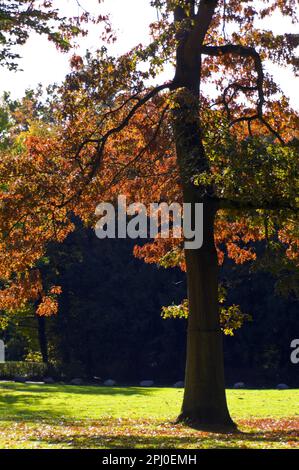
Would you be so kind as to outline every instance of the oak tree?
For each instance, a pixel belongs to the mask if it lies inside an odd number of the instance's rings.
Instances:
[[[235,428],[226,404],[219,302],[218,269],[225,255],[239,263],[256,258],[253,241],[265,240],[282,267],[298,266],[298,227],[296,218],[298,202],[297,116],[272,76],[265,71],[264,63],[271,61],[281,66],[296,67],[295,51],[299,38],[293,34],[277,35],[266,27],[275,11],[296,21],[296,1],[178,0],[152,0],[150,4],[158,10],[159,18],[151,27],[152,42],[146,46],[139,45],[121,56],[112,56],[104,46],[94,55],[74,56],[72,60],[73,71],[67,78],[63,87],[51,96],[51,125],[36,116],[36,110],[22,114],[21,121],[26,117],[27,127],[10,133],[11,147],[2,151],[0,168],[1,188],[0,224],[1,228],[0,277],[7,280],[7,287],[0,292],[1,307],[8,309],[31,299],[41,299],[40,314],[56,313],[59,286],[44,289],[36,266],[51,240],[62,241],[74,228],[72,216],[79,216],[85,224],[95,224],[94,207],[102,200],[115,201],[119,193],[125,194],[130,201],[176,201],[190,203],[194,214],[196,202],[204,204],[203,244],[201,248],[183,250],[183,240],[159,238],[134,250],[137,257],[166,266],[179,266],[187,272],[188,302],[181,305],[188,310],[187,358],[184,397],[180,419],[209,429]],[[156,86],[152,85],[166,65],[175,69],[174,79]],[[213,98],[209,95],[212,85],[217,96]]]

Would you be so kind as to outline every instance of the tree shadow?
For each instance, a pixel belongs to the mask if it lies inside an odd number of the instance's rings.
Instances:
[[[284,432],[269,431],[265,433],[259,432],[247,433],[241,432],[227,435],[221,434],[206,433],[192,436],[185,435],[181,436],[176,435],[172,436],[166,436],[128,435],[120,435],[99,433],[92,436],[87,436],[83,433],[69,434],[66,436],[62,435],[43,439],[44,445],[57,445],[68,448],[86,449],[91,448],[117,449],[156,448],[163,449],[194,448],[203,449],[208,448],[221,449],[244,448],[263,448],[263,442],[266,447],[279,448],[282,442],[296,442],[299,437],[298,430],[293,430],[295,429]]]
[[[52,393],[50,392],[75,394],[86,395],[150,395],[153,390],[157,390],[157,387],[149,387],[151,388],[133,386],[129,387],[116,386],[112,387],[107,387],[99,385],[70,385],[61,383],[55,384],[24,384],[12,382],[0,383],[0,390],[8,390],[20,392],[27,391],[31,393]]]
[[[157,420],[113,419],[108,417],[104,417],[97,420],[69,420],[57,419],[51,423],[47,421],[28,419],[25,429],[23,425],[25,420],[23,416],[13,419],[15,426],[11,432],[9,423],[5,425],[7,430],[6,440],[9,439],[9,432],[13,435],[14,443],[20,441],[20,447],[26,440],[26,447],[54,448],[77,449],[136,449],[140,448],[173,449],[221,449],[264,448],[299,447],[299,421],[295,419],[279,421],[271,424],[273,429],[263,429],[265,422],[254,421],[250,424],[254,427],[245,431],[239,430],[233,433],[216,433],[204,431],[197,431],[185,425],[174,425],[174,423]],[[239,426],[244,425],[241,420]]]
[[[209,432],[205,430],[198,430],[186,425],[172,423],[153,418],[134,418],[134,414],[129,418],[113,418],[106,413],[103,407],[96,410],[95,417],[80,415],[81,411],[86,410],[87,404],[92,410],[91,400],[93,396],[95,405],[104,396],[123,397],[125,402],[129,406],[129,396],[144,397],[152,395],[155,388],[127,387],[75,386],[57,384],[49,385],[34,385],[7,383],[0,386],[0,415],[4,431],[10,432],[10,423],[15,423],[19,434],[23,436],[23,423],[27,423],[30,430],[29,434],[24,435],[24,440],[38,442],[42,446],[64,446],[68,448],[104,448],[109,449],[141,448],[222,448],[263,447],[263,444],[275,448],[285,442],[291,441],[291,445],[299,444],[299,420],[295,418],[274,420],[270,418],[242,420],[238,423],[241,428],[232,432]],[[83,398],[78,400],[78,411],[75,415],[76,399],[71,403],[71,395],[80,394]],[[47,425],[52,431],[41,432]],[[51,397],[56,397],[57,401],[46,402]],[[137,407],[136,402],[131,407],[133,412]]]
[[[151,394],[150,389],[138,387],[113,387],[91,386],[77,386],[57,384],[45,385],[40,385],[9,383],[2,383],[0,387],[0,420],[3,421],[20,419],[24,421],[46,419],[52,420],[67,417],[75,419],[72,413],[69,413],[68,402],[68,395],[79,395],[82,397],[86,396],[87,402],[89,397],[100,397],[108,396],[115,397],[146,396]],[[47,403],[47,399],[53,394],[57,399],[57,403]]]

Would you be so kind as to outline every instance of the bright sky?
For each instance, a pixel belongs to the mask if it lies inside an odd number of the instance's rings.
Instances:
[[[34,88],[39,82],[45,85],[55,82],[61,82],[69,69],[69,59],[73,52],[66,54],[59,53],[53,45],[49,43],[47,39],[33,34],[27,44],[18,50],[22,58],[19,65],[24,71],[12,72],[1,69],[0,94],[4,91],[10,91],[13,97],[22,96],[26,88]],[[98,0],[80,0],[80,4],[88,10],[95,13],[106,12],[111,13],[113,27],[118,31],[118,38],[117,45],[113,46],[116,53],[121,53],[141,42],[148,42],[148,24],[156,19],[156,11],[150,7],[150,0],[105,0],[103,4],[99,5]],[[290,97],[293,106],[299,108],[298,92],[299,84],[299,78],[295,79],[291,71],[276,67],[270,70],[275,76],[286,95]],[[298,32],[298,26],[292,25],[287,19],[277,16],[267,23],[266,27],[279,34],[287,32]],[[89,36],[80,41],[79,53],[84,54],[86,49],[95,50],[101,45],[99,38],[99,27],[92,27]],[[76,0],[56,0],[58,6],[64,9],[64,13],[71,16],[79,14]]]

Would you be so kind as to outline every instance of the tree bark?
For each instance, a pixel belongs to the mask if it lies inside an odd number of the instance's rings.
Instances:
[[[39,340],[40,350],[42,357],[43,362],[47,364],[48,362],[48,344],[47,340],[46,329],[45,318],[41,316],[37,316],[38,328],[38,336]]]
[[[219,205],[211,196],[211,188],[194,186],[192,177],[210,170],[203,143],[200,115],[203,111],[200,107],[201,61],[200,48],[210,24],[217,4],[215,0],[208,1],[203,0],[200,4],[194,27],[190,30],[180,31],[177,37],[178,41],[176,71],[173,86],[175,91],[173,118],[177,158],[180,173],[184,203],[191,203],[193,218],[196,203],[204,203],[203,244],[200,249],[185,249],[187,272],[189,311],[187,341],[187,355],[184,397],[180,419],[202,428],[214,430],[234,429],[235,426],[229,414],[226,400],[225,389],[223,351],[218,299],[218,261],[214,238],[214,221]],[[185,16],[182,9],[178,8],[175,13],[175,21],[180,22]]]
[[[186,260],[189,309],[187,340],[187,355],[184,398],[181,415],[179,419],[192,423],[198,427],[214,429],[231,428],[236,427],[230,417],[226,401],[225,388],[223,351],[218,299],[218,261],[214,238],[214,222],[217,211],[217,203],[203,193],[207,192],[209,188],[195,188],[187,176],[188,172],[200,171],[200,167],[205,168],[206,164],[202,153],[203,149],[200,140],[198,127],[196,136],[191,137],[194,129],[190,117],[193,108],[188,109],[189,118],[182,116],[188,111],[185,105],[175,128],[177,143],[177,155],[182,181],[184,203],[191,203],[193,215],[195,208],[195,204],[200,202],[204,204],[203,230],[203,246],[199,249],[185,249],[185,256]],[[193,121],[198,124],[198,118],[196,114]],[[190,161],[196,157],[196,161]]]
[[[193,218],[196,203],[203,203],[204,208],[203,225],[203,246],[199,249],[186,249],[185,253],[187,272],[189,311],[187,341],[187,355],[184,397],[182,411],[179,419],[191,422],[201,427],[210,428],[233,428],[234,424],[230,417],[226,401],[225,388],[223,351],[218,298],[218,261],[214,238],[214,222],[218,207],[216,202],[207,195],[209,188],[196,188],[190,180],[189,171],[193,175],[205,169],[207,165],[201,140],[199,126],[195,135],[193,135],[195,127],[199,125],[198,115],[194,115],[193,124],[189,114],[195,113],[191,106],[189,110],[185,103],[182,109],[176,111],[176,120],[175,132],[177,143],[177,156],[181,177],[184,203],[191,203]],[[188,111],[188,117],[184,116]]]
[[[218,299],[218,263],[217,254],[214,242],[214,219],[216,210],[213,204],[206,202],[204,206],[204,242],[202,248],[195,250],[185,250],[188,287],[189,311],[187,341],[187,354],[184,397],[180,419],[192,422],[198,426],[214,429],[228,427],[233,429],[234,425],[230,417],[226,401],[223,357],[222,334],[220,327]]]

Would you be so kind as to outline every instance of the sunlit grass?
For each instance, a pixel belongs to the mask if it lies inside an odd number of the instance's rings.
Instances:
[[[299,390],[227,390],[230,412],[243,433],[218,435],[201,432],[182,426],[172,424],[179,412],[183,393],[183,389],[161,388],[77,386],[59,385],[42,385],[4,383],[0,385],[0,410],[1,414],[0,433],[0,448],[91,448],[144,447],[189,448],[252,447],[275,448],[295,447],[299,443]]]

